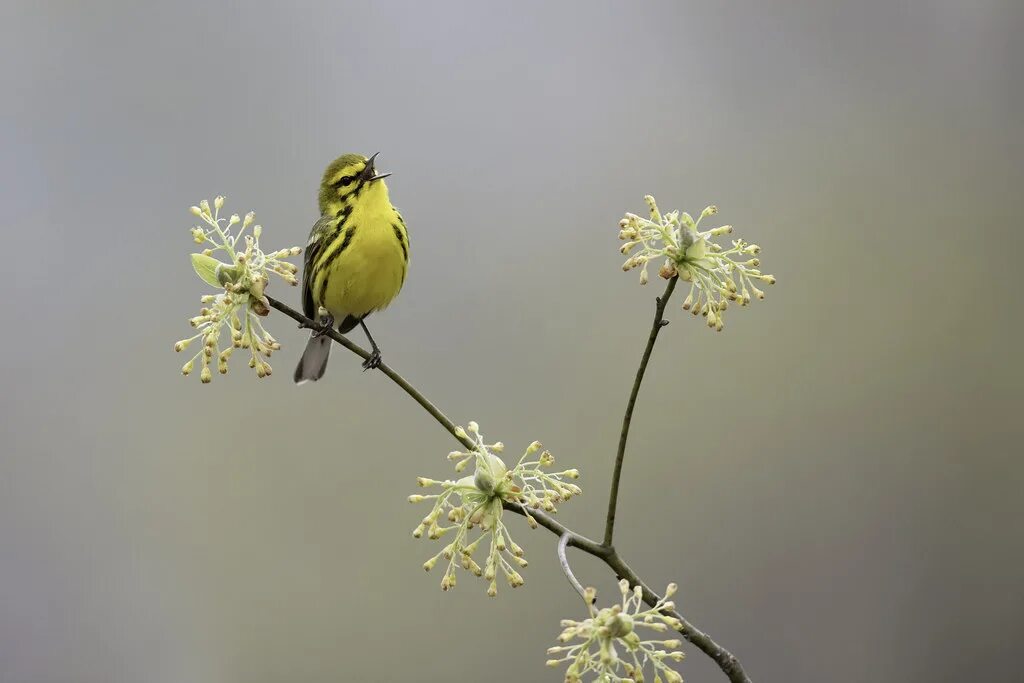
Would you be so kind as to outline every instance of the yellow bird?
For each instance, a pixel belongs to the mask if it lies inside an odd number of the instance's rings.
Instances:
[[[345,154],[333,161],[325,170],[319,192],[320,217],[311,230],[305,253],[302,284],[303,312],[327,330],[338,321],[338,330],[344,335],[358,325],[362,327],[372,347],[372,356],[363,363],[364,369],[377,368],[381,361],[380,351],[363,320],[373,312],[384,308],[396,297],[403,286],[409,263],[409,237],[402,216],[391,203],[384,179],[391,173],[376,173],[375,165],[376,154],[368,158],[358,154]],[[320,379],[324,375],[332,341],[319,330],[314,330],[295,371],[294,380],[297,384]]]

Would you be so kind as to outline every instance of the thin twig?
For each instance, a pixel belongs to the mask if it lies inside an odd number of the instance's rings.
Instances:
[[[467,438],[461,437],[456,432],[457,427],[445,414],[401,376],[386,364],[382,362],[377,368],[400,387],[422,407],[455,438],[466,448],[472,450],[477,446]],[[322,329],[317,323],[272,297],[266,296],[270,306],[290,317],[305,327],[312,329]],[[371,354],[348,339],[331,327],[322,332],[327,335],[334,341],[364,359],[368,359]]]
[[[663,317],[664,311],[678,280],[678,276],[673,276],[668,282],[665,290],[661,296],[656,299],[656,310],[649,338],[638,368],[624,415],[614,467],[610,490],[603,544],[610,547],[613,545],[613,536],[621,474],[633,412],[640,388],[656,341],[661,328],[669,323]]]
[[[571,539],[571,535],[569,532],[562,534],[558,542],[556,550],[560,565],[567,579],[577,593],[587,602],[585,590],[573,573],[568,561],[566,554],[566,549],[567,545]]]
[[[575,532],[540,510],[527,510],[522,504],[503,501],[503,507],[512,512],[531,518],[543,527],[565,541],[566,546],[572,546],[600,559],[615,572],[618,578],[625,578],[633,585],[641,585],[644,602],[653,607],[661,598],[648,588],[611,546],[593,540]],[[714,660],[733,683],[751,683],[736,658],[707,635],[684,619],[675,611],[666,612],[680,621],[679,633],[688,641]],[[418,403],[461,444],[472,451],[476,445],[456,434],[456,425],[398,373],[383,363],[378,368]],[[315,322],[292,308],[268,296],[269,305],[307,328],[319,328]],[[334,329],[323,332],[334,341],[364,359],[370,356],[368,352],[350,341]],[[659,302],[659,316],[674,285],[674,278]],[[645,355],[645,365],[650,352]]]

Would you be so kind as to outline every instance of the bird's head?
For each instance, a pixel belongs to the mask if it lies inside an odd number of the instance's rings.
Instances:
[[[359,154],[349,153],[341,156],[330,163],[324,173],[320,189],[319,200],[321,214],[326,213],[335,205],[355,202],[362,197],[382,192],[386,198],[387,189],[383,181],[391,173],[378,173],[375,167],[375,160],[378,154],[367,157]]]

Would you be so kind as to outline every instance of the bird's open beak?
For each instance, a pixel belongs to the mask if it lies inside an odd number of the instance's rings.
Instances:
[[[385,178],[391,175],[391,173],[387,173],[377,174],[375,170],[375,160],[379,153],[379,152],[372,155],[368,160],[364,172],[369,175],[368,181],[372,182],[373,181]]]

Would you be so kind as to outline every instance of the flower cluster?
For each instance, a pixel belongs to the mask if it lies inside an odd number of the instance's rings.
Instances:
[[[250,234],[244,234],[254,220],[254,213],[250,212],[242,219],[236,213],[228,218],[218,217],[225,197],[217,196],[212,213],[208,200],[190,208],[192,213],[204,221],[207,227],[197,225],[190,230],[196,244],[209,244],[202,252],[191,255],[193,268],[199,277],[208,284],[222,290],[219,294],[202,296],[204,306],[197,316],[190,319],[189,324],[198,330],[194,336],[175,342],[175,351],[181,352],[197,340],[202,339],[202,347],[182,368],[183,375],[189,375],[193,370],[197,360],[201,361],[200,380],[206,384],[212,380],[211,364],[215,355],[217,369],[222,375],[227,372],[229,359],[235,348],[250,349],[249,365],[261,378],[271,374],[272,369],[266,359],[282,346],[263,328],[260,318],[269,314],[269,303],[264,293],[269,281],[269,273],[274,273],[293,286],[297,284],[297,266],[282,259],[298,255],[302,249],[295,247],[266,253],[260,247],[261,225],[254,225]],[[220,340],[224,327],[230,331],[231,345],[221,351]],[[231,262],[222,262],[213,256],[221,251]],[[233,234],[232,227],[241,224]]]
[[[421,477],[417,480],[421,487],[440,486],[441,493],[409,496],[409,502],[433,501],[433,508],[412,533],[418,539],[425,534],[432,539],[439,539],[450,534],[455,536],[442,550],[424,563],[423,568],[429,572],[442,558],[448,563],[440,586],[445,591],[455,586],[457,565],[489,582],[487,595],[497,595],[497,573],[502,572],[510,586],[519,587],[525,582],[514,565],[522,568],[527,566],[523,550],[512,538],[502,519],[504,503],[521,504],[531,526],[536,527],[537,522],[529,513],[528,507],[554,512],[556,502],[565,501],[581,493],[581,488],[565,480],[580,476],[575,468],[553,473],[544,470],[554,463],[554,457],[547,451],[536,441],[529,445],[515,466],[509,469],[498,455],[505,449],[503,443],[485,444],[476,422],[470,422],[466,430],[459,426],[457,433],[460,439],[474,442],[473,450],[450,452],[447,458],[456,462],[455,470],[460,473],[472,462],[475,467],[474,474],[459,479],[440,481]],[[473,557],[486,538],[490,545],[482,568]],[[469,538],[475,527],[480,529],[475,539]]]
[[[630,254],[639,247],[623,264],[623,271],[641,267],[640,283],[645,285],[648,280],[647,266],[650,261],[665,257],[658,274],[667,280],[675,276],[691,284],[690,292],[683,304],[682,309],[706,316],[708,326],[718,331],[723,329],[723,314],[731,300],[742,306],[749,304],[752,296],[762,300],[765,294],[754,284],[755,280],[774,285],[775,277],[758,270],[760,246],[738,239],[732,240],[729,249],[715,243],[713,238],[733,232],[729,225],[702,231],[697,229],[702,219],[717,214],[717,206],[707,206],[696,221],[687,213],[675,211],[662,215],[653,197],[648,195],[644,198],[649,207],[650,220],[628,212],[620,222],[619,238],[625,242],[619,250],[624,254]]]
[[[564,644],[577,639],[583,642],[550,648],[547,654],[559,656],[546,662],[548,666],[556,667],[570,661],[565,677],[565,683],[579,683],[584,675],[590,673],[597,674],[593,680],[601,683],[645,681],[644,670],[648,663],[653,670],[655,683],[681,683],[683,677],[666,665],[665,660],[681,661],[685,655],[678,649],[682,642],[677,638],[658,640],[642,640],[637,631],[638,626],[659,633],[682,627],[679,620],[663,613],[675,607],[669,599],[676,591],[676,584],[669,584],[665,596],[653,607],[642,611],[642,589],[638,586],[631,589],[628,582],[624,579],[619,582],[622,598],[621,603],[598,610],[593,605],[596,595],[595,589],[587,587],[584,598],[588,605],[589,617],[582,621],[562,620],[564,630],[557,639]]]

